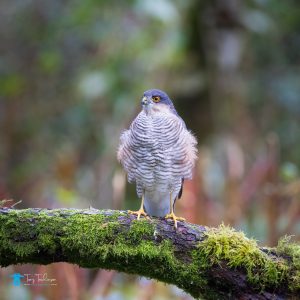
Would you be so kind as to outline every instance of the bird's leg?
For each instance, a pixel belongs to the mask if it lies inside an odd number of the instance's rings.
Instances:
[[[180,221],[185,221],[185,218],[179,217],[178,217],[175,215],[172,201],[172,192],[170,192],[170,213],[165,216],[165,219],[173,219],[174,221],[174,225],[176,229],[177,227],[177,220]]]
[[[144,191],[143,193],[141,202],[141,206],[139,210],[138,211],[134,211],[128,210],[128,213],[131,214],[137,215],[137,220],[139,220],[141,215],[145,216],[146,218],[147,216],[147,215],[145,211],[144,210]]]

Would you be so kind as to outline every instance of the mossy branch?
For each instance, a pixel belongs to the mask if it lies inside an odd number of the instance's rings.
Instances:
[[[1,208],[0,213],[0,266],[5,266],[24,263],[45,264],[64,261],[88,268],[106,268],[128,273],[141,275],[178,286],[196,298],[213,299],[277,299],[297,297],[300,292],[300,246],[283,240],[276,249],[259,248],[254,240],[246,238],[244,234],[224,226],[217,228],[211,228],[180,222],[175,230],[172,221],[155,218],[136,220],[134,216],[122,211],[88,209],[84,210],[74,209],[32,209],[18,210]]]

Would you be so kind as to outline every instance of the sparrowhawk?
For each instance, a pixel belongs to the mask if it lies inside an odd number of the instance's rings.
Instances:
[[[173,219],[175,227],[177,227],[177,220],[185,220],[174,215],[174,206],[176,199],[181,197],[184,179],[191,179],[196,157],[196,146],[197,142],[194,136],[188,131],[184,122],[177,112],[169,96],[163,91],[156,89],[152,89],[144,92],[141,103],[143,107],[141,111],[132,123],[129,129],[121,134],[118,152],[118,158],[128,175],[128,182],[136,182],[137,197],[142,198],[141,203],[141,208],[137,211],[128,211],[137,215],[138,220],[141,215],[146,216],[148,215],[169,218]]]

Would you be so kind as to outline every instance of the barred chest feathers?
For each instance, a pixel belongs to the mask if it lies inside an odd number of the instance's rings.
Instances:
[[[187,129],[182,119],[167,108],[156,111],[149,112],[142,110],[133,122],[129,130],[125,131],[121,137],[121,145],[118,152],[118,157],[128,174],[128,178],[130,182],[136,182],[137,186],[137,192],[140,198],[145,190],[145,198],[150,195],[153,202],[161,202],[162,197],[169,197],[170,191],[176,198],[181,187],[182,179],[191,179],[192,175],[192,170],[196,157],[196,150],[195,146],[197,143],[193,135]],[[159,209],[163,215],[165,210],[161,206]],[[169,206],[167,201],[166,206]]]

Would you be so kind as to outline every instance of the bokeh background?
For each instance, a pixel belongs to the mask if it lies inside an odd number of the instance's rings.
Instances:
[[[167,91],[173,100],[178,111],[199,141],[199,157],[195,171],[194,181],[186,182],[183,199],[177,202],[177,212],[191,222],[212,226],[224,222],[244,231],[265,245],[276,246],[279,237],[288,234],[300,240],[300,6],[298,0],[211,0],[153,0],[84,0],[0,0],[0,199],[14,199],[7,206],[22,199],[17,208],[34,207],[55,208],[59,207],[137,209],[139,205],[135,192],[135,187],[126,183],[126,177],[116,159],[116,152],[120,133],[128,126],[140,109],[140,100],[144,90],[155,87]],[[55,264],[48,266],[29,265],[0,269],[0,299],[191,299],[178,289],[142,278],[100,270],[89,270],[66,264]],[[58,281],[57,287],[14,288],[10,276],[13,272],[30,273],[46,273]]]

